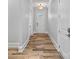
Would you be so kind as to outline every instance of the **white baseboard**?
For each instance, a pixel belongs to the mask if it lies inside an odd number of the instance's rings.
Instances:
[[[54,46],[57,50],[58,52],[59,50],[59,46],[58,45],[52,36],[49,34],[49,36],[51,40],[54,45]]]
[[[28,38],[22,46],[19,46],[18,52],[23,52],[29,41],[29,40]]]
[[[64,57],[64,55],[62,51],[60,49],[58,45],[52,36],[49,34],[49,36],[51,40],[54,45],[54,47],[58,50],[56,51],[60,52],[63,57]]]
[[[70,59],[70,54],[66,53],[68,54],[64,53],[64,51],[60,49],[60,51],[59,51],[63,57],[65,59]]]
[[[19,47],[19,43],[8,43],[8,48],[18,48]]]
[[[44,33],[48,34],[48,32],[32,32],[35,33]]]
[[[23,45],[19,46],[18,52],[23,52],[25,48],[29,42],[30,40],[29,41],[30,36],[29,34],[26,40]]]
[[[61,53],[62,57],[65,59],[70,59],[69,55],[71,54],[68,54],[64,53],[64,51],[60,48],[59,47],[59,46],[51,35],[49,33],[49,36],[51,40],[54,45],[54,46],[57,50],[57,51]]]

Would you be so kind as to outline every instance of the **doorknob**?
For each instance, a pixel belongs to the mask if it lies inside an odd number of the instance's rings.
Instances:
[[[65,35],[68,36],[70,39],[70,28],[67,29],[68,34]]]
[[[67,29],[68,35],[69,38],[70,36],[70,28]]]

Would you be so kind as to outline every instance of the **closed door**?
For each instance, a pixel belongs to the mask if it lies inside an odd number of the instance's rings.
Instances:
[[[35,25],[36,31],[34,32],[39,33],[46,33],[47,32],[46,27],[47,15],[46,16],[47,10],[45,7],[43,10],[40,10],[36,9],[35,12]]]

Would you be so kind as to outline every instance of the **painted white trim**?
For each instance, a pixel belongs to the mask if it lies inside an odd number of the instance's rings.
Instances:
[[[54,45],[54,46],[57,50],[58,52],[59,50],[59,49],[58,45],[52,36],[49,34],[49,36],[51,40]]]
[[[49,33],[49,36],[51,40],[54,45],[54,47],[58,50],[56,51],[60,52],[64,59],[70,59],[69,55],[71,54],[68,54],[64,53],[64,52],[61,48],[61,46],[59,49],[59,46],[51,35]]]
[[[25,43],[20,46],[19,47],[18,52],[23,52],[25,48],[29,42],[31,40],[29,40],[31,35],[30,30],[30,26],[29,28],[28,31],[29,29],[26,41],[24,42]]]
[[[32,22],[32,13],[31,15],[32,11],[32,8],[30,7],[29,20],[28,29],[27,38],[25,42],[23,42],[25,43],[20,46],[19,47],[18,52],[23,52],[25,48],[29,42],[30,37],[33,33],[33,29],[32,26],[33,28],[32,24],[33,20]],[[31,1],[31,3],[32,3],[32,2]]]
[[[59,52],[60,52],[64,59],[70,59],[70,54],[63,53],[65,52],[60,48]]]
[[[19,47],[19,43],[8,43],[8,48],[18,48]]]
[[[19,46],[18,52],[23,52],[25,48],[29,42],[29,39],[27,39],[23,45]]]
[[[30,36],[31,35],[30,30],[29,30],[26,41],[25,41],[23,45],[19,46],[18,52],[23,52],[25,48],[29,42]]]
[[[61,51],[59,47],[58,46],[58,45],[52,36],[49,34],[49,36],[51,40],[54,45],[54,46],[57,50],[57,51],[61,53],[61,54],[65,59],[65,56],[62,50]]]
[[[44,33],[48,34],[48,32],[33,32],[33,34],[36,33]]]

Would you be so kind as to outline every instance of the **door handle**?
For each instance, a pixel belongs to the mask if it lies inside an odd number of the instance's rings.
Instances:
[[[67,29],[68,34],[65,35],[68,36],[70,39],[70,28]]]

